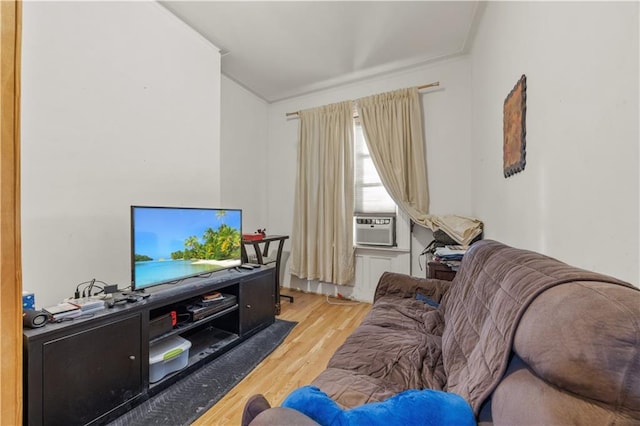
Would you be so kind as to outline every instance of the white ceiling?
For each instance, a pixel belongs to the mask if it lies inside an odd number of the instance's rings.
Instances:
[[[234,1],[179,1],[160,1],[160,3],[222,50],[222,73],[268,102],[272,102],[419,65],[465,52],[472,37],[479,13],[478,1],[262,1],[255,2]]]

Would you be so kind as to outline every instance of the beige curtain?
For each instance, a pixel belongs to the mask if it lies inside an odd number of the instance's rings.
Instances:
[[[291,266],[291,273],[303,279],[317,280],[342,285],[353,285],[354,277],[353,220],[353,184],[354,176],[352,103],[348,101],[299,112],[300,121],[297,174],[294,207],[294,221],[292,233]]]
[[[482,232],[482,223],[477,220],[455,215],[437,216],[428,214],[429,204],[425,153],[423,135],[422,114],[417,86],[367,97],[357,100],[358,112],[371,156],[383,184],[400,209],[407,213],[414,222],[433,230],[442,229],[459,243],[466,244]]]
[[[398,206],[410,216],[413,221],[424,225],[428,220],[428,204],[429,204],[422,118],[418,89],[414,87],[366,97],[357,101],[358,111],[368,147],[375,166],[385,187]]]
[[[0,176],[0,223],[2,231],[0,233],[0,270],[1,274],[0,299],[1,318],[0,325],[2,332],[0,336],[2,351],[0,355],[0,379],[2,383],[0,394],[0,425],[15,425],[22,424],[22,307],[20,213],[20,94],[21,18],[22,3],[15,1],[0,1],[0,20],[1,24],[0,51],[0,80],[1,84],[0,107]]]

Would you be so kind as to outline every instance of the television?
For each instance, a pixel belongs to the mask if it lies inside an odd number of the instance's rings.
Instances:
[[[241,259],[242,211],[237,209],[175,207],[131,206],[131,287],[133,291],[168,283],[178,283],[190,277],[207,275],[217,271],[240,266]]]

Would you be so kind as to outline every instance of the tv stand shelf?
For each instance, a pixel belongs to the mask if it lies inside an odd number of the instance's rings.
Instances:
[[[68,425],[101,425],[113,420],[132,408],[253,335],[275,321],[275,267],[264,266],[256,270],[220,271],[205,278],[192,278],[179,283],[145,289],[149,296],[139,302],[120,305],[97,312],[90,318],[50,324],[38,329],[25,329],[23,333],[24,363],[24,424],[33,425],[63,424]],[[150,338],[150,320],[198,297],[216,291],[235,296],[235,303],[197,321],[180,323],[160,336]],[[149,345],[175,335],[191,341],[187,367],[167,375],[154,384],[149,381]]]
[[[156,342],[177,334],[181,334],[198,327],[202,325],[210,322],[213,320],[221,317],[238,310],[239,306],[238,304],[235,304],[206,318],[192,322],[183,323],[179,323],[174,327],[172,331],[163,334],[157,337],[150,339],[149,343],[154,343]]]

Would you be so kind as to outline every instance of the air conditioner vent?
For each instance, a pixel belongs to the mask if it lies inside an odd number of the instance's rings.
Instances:
[[[355,240],[356,245],[391,246],[396,246],[395,236],[395,216],[354,216]]]

